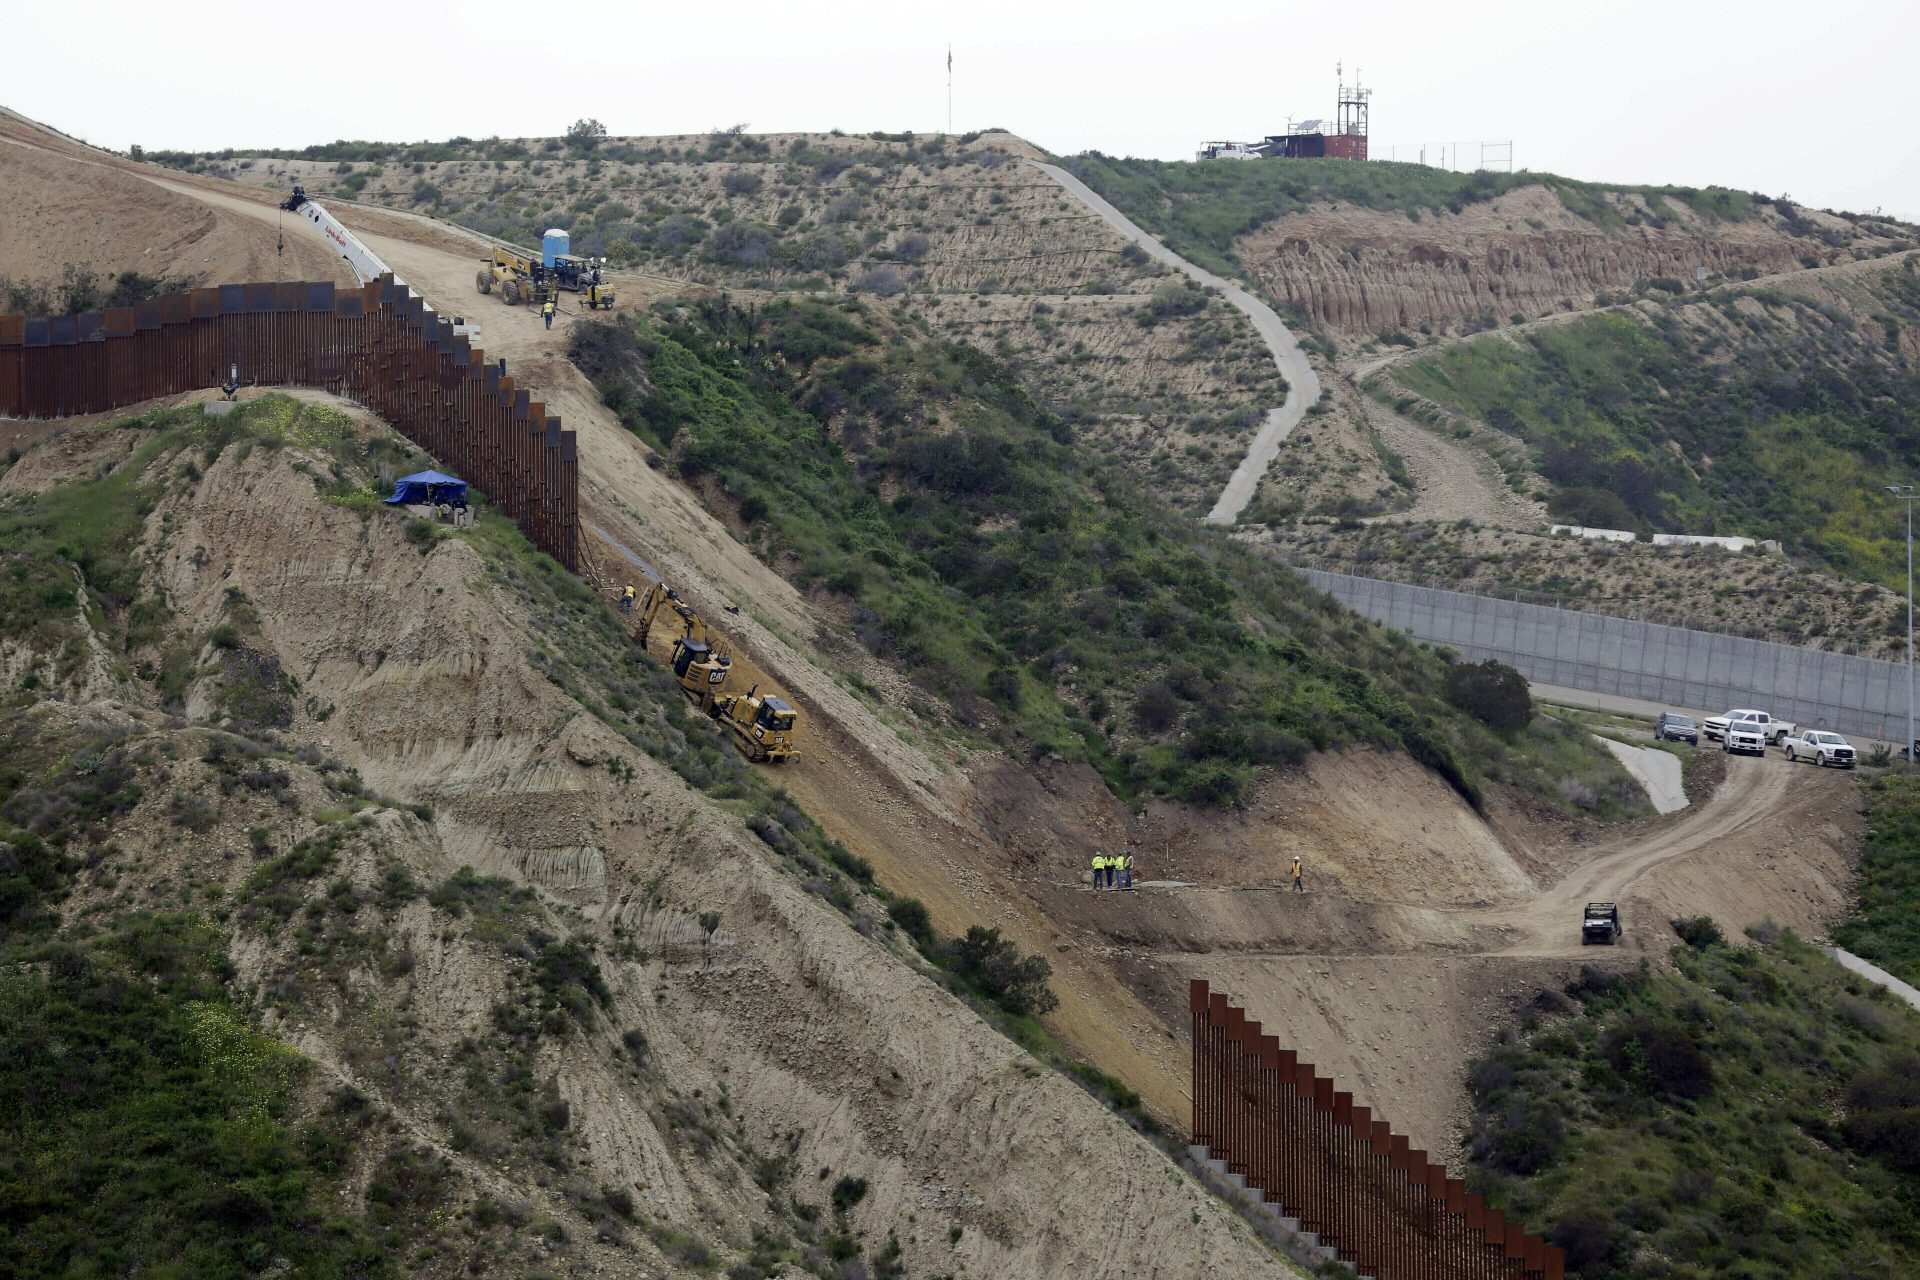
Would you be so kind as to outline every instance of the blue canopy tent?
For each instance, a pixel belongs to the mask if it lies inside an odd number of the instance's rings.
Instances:
[[[457,507],[466,507],[468,486],[466,482],[430,469],[397,480],[395,493],[384,501],[388,504],[423,504],[428,505],[445,504]]]

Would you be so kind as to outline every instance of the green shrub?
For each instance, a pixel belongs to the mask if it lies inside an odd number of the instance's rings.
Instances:
[[[998,927],[969,926],[966,936],[946,946],[946,960],[954,973],[1010,1013],[1017,1015],[1042,1015],[1058,1007],[1058,1000],[1049,986],[1051,966],[1043,956],[1022,956],[1012,942],[1002,938]]]
[[[1724,943],[1724,933],[1711,916],[1702,915],[1672,920],[1671,926],[1683,942],[1697,950]]]
[[[1637,1018],[1613,1029],[1601,1044],[1608,1064],[1624,1079],[1645,1092],[1690,1099],[1705,1097],[1714,1088],[1712,1063],[1687,1028],[1674,1022]]]
[[[903,897],[894,899],[888,906],[888,914],[898,927],[923,950],[929,950],[933,944],[934,936],[929,913],[923,902],[915,898]]]
[[[865,1198],[868,1191],[868,1184],[865,1179],[854,1177],[841,1177],[832,1189],[832,1202],[836,1211],[846,1212]]]
[[[1857,1075],[1847,1086],[1845,1130],[1848,1142],[1858,1150],[1910,1173],[1920,1174],[1920,1054],[1904,1051]]]
[[[541,950],[535,962],[534,975],[536,984],[544,996],[543,1007],[562,1011],[575,1020],[584,1023],[589,1021],[595,1006],[604,1008],[611,1004],[612,996],[590,948],[578,940],[549,944]]]
[[[605,125],[596,119],[588,117],[577,120],[566,130],[564,137],[567,145],[577,150],[588,152],[595,150],[608,137],[608,131]]]
[[[1516,669],[1495,660],[1489,659],[1477,664],[1456,663],[1449,669],[1446,685],[1446,696],[1451,703],[1490,727],[1501,730],[1512,730],[1524,727],[1533,717],[1533,707],[1528,682]]]
[[[1832,930],[1835,943],[1881,966],[1911,984],[1920,985],[1920,858],[1914,855],[1920,847],[1920,775],[1905,771],[1861,781],[1868,828],[1857,873],[1855,907],[1851,917]]]
[[[1593,488],[1578,487],[1557,490],[1548,500],[1548,512],[1556,521],[1584,528],[1635,530],[1642,528],[1642,521],[1613,493]]]

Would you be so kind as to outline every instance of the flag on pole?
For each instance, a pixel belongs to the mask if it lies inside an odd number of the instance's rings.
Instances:
[[[947,57],[947,70],[951,73],[953,60],[952,57],[951,46],[949,46]]]

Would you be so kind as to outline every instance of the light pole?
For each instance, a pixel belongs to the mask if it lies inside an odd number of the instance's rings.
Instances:
[[[1915,756],[1920,754],[1915,748],[1914,645],[1913,507],[1917,487],[1913,484],[1885,486],[1889,493],[1906,502],[1907,514],[1906,543],[1907,547],[1908,611],[1907,643],[1908,689],[1908,724],[1905,747],[1908,769],[1915,765]]]

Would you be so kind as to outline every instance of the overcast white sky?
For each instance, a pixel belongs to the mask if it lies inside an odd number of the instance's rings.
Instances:
[[[0,103],[102,145],[191,148],[298,146],[348,137],[410,142],[456,135],[548,135],[589,114],[618,134],[677,133],[744,123],[752,130],[938,131],[947,124],[946,49],[954,48],[953,128],[1006,127],[1053,151],[1188,158],[1199,140],[1280,132],[1288,117],[1332,115],[1335,61],[1360,67],[1374,97],[1373,148],[1459,142],[1512,139],[1517,165],[1586,179],[1733,186],[1822,206],[1920,218],[1920,74],[1915,73],[1920,1],[1493,0],[1294,3],[1290,0],[1074,3],[996,0],[795,2],[500,4],[492,0],[395,3],[67,3],[14,5]]]

